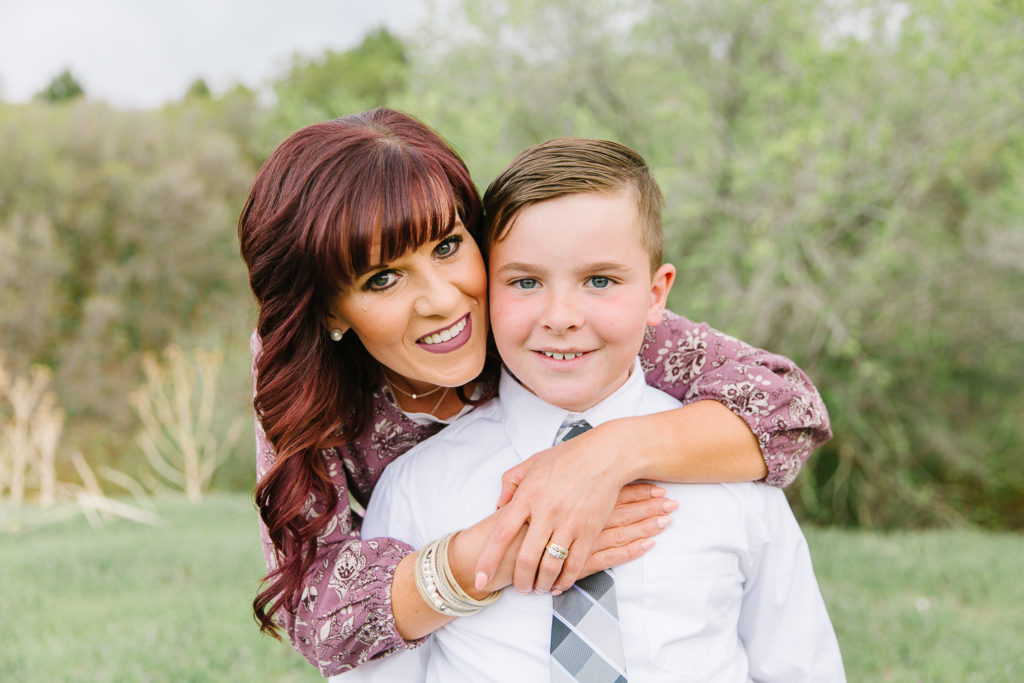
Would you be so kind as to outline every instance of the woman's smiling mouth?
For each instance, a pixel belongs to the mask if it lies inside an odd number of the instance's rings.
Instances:
[[[435,353],[446,353],[462,347],[470,339],[472,331],[471,315],[468,313],[451,326],[426,334],[415,342],[425,350]]]
[[[420,338],[417,343],[431,345],[446,342],[459,335],[465,328],[468,322],[468,314],[453,325],[437,332],[431,333]]]

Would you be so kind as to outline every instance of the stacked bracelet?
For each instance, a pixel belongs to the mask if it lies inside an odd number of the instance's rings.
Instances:
[[[469,616],[478,612],[484,607],[494,602],[501,595],[501,590],[493,592],[482,600],[477,600],[466,593],[456,581],[448,560],[448,547],[451,540],[459,531],[448,534],[426,545],[417,555],[414,572],[415,583],[421,597],[434,611],[447,616]]]

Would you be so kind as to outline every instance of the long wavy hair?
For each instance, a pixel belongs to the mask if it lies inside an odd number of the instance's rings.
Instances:
[[[259,308],[257,330],[263,350],[256,360],[255,411],[277,457],[255,488],[256,504],[278,554],[278,567],[265,577],[265,587],[252,604],[262,631],[278,636],[274,615],[282,608],[295,609],[301,594],[303,578],[316,554],[316,537],[329,520],[330,514],[308,517],[303,511],[312,497],[334,510],[339,500],[320,451],[354,439],[369,423],[372,390],[380,383],[381,369],[352,332],[336,343],[329,338],[326,319],[331,301],[375,262],[388,262],[451,231],[457,215],[478,242],[482,222],[480,198],[463,161],[438,134],[414,118],[382,108],[302,128],[282,143],[260,168],[238,222],[240,246]]]

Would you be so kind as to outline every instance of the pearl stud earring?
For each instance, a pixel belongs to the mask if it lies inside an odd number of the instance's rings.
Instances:
[[[338,328],[331,329],[330,335],[331,339],[336,342],[342,339],[344,333]]]

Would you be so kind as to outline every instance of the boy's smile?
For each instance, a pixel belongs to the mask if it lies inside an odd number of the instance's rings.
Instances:
[[[538,202],[519,211],[504,239],[494,244],[490,254],[490,292],[491,322],[496,344],[506,366],[520,382],[548,403],[580,413],[603,400],[626,381],[640,346],[645,326],[659,323],[675,268],[664,264],[651,278],[649,254],[641,243],[635,196],[631,187],[618,192],[574,194]]]

